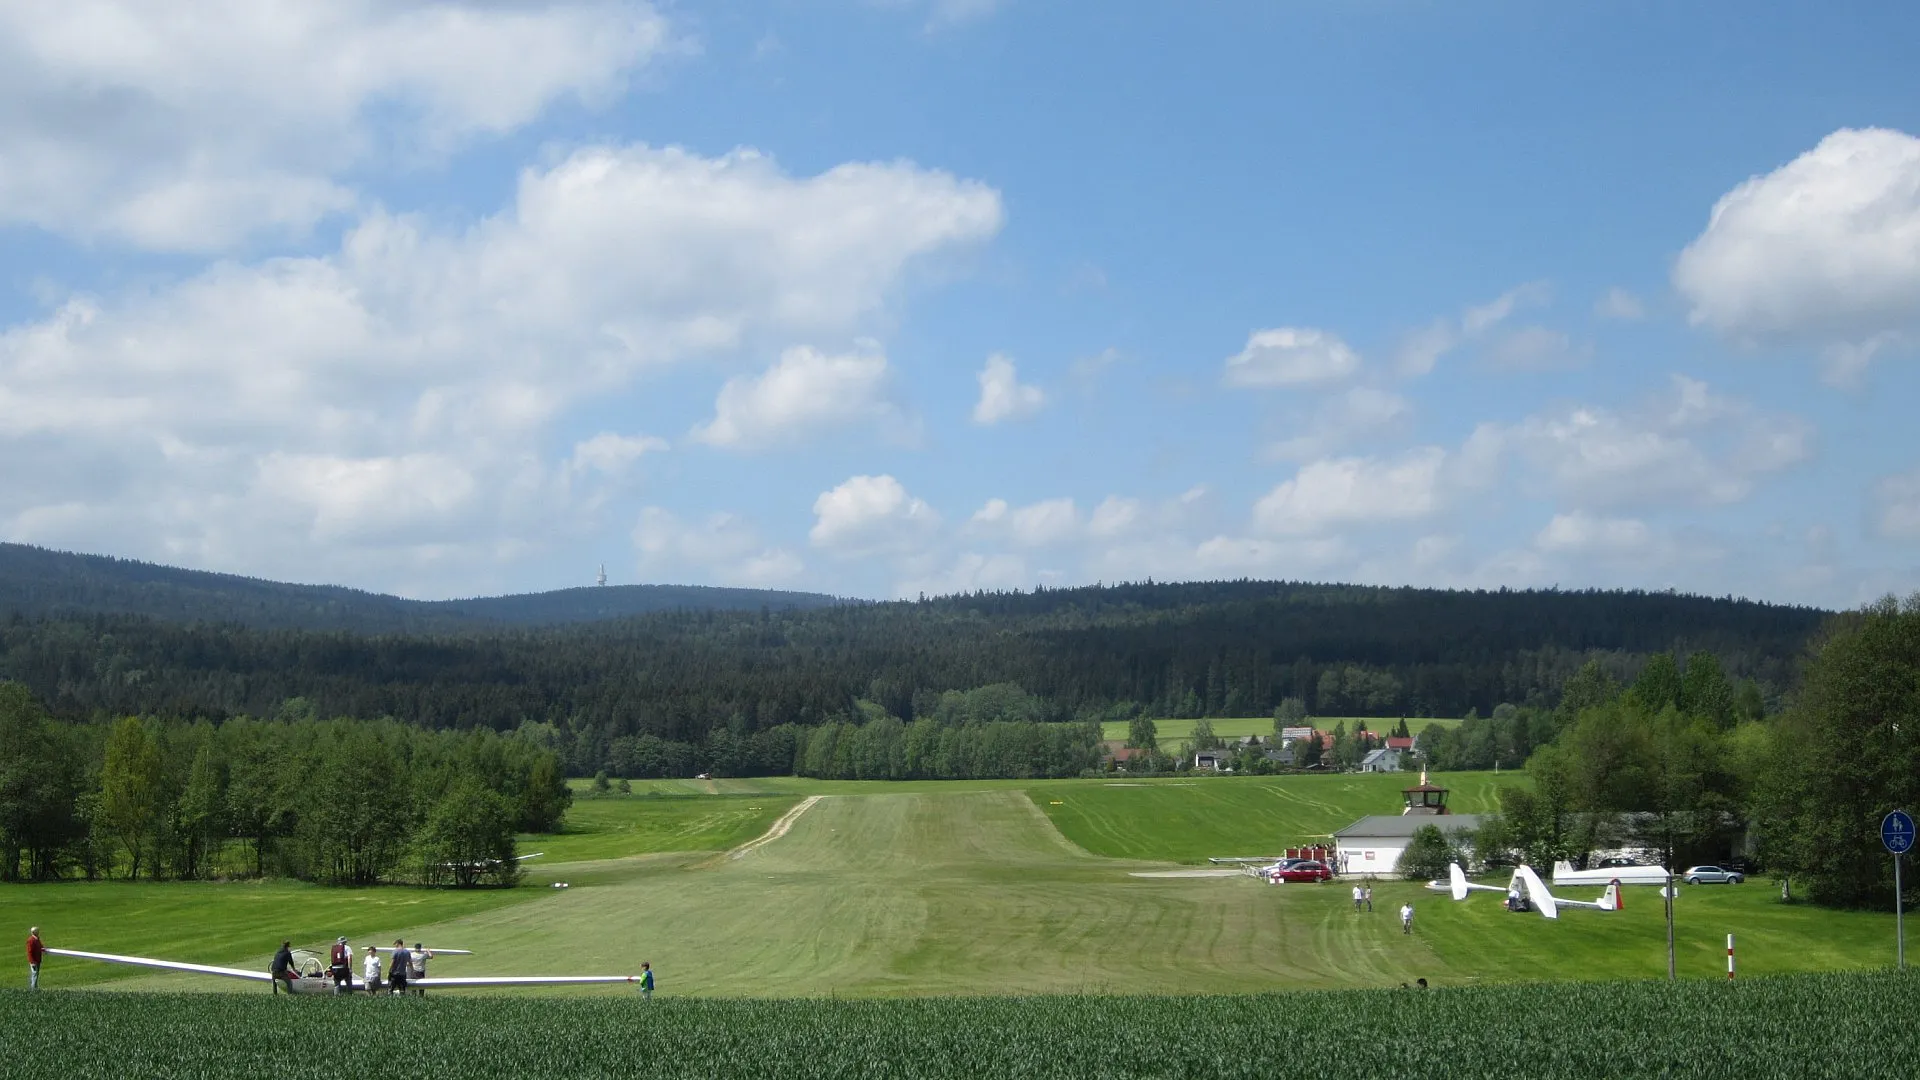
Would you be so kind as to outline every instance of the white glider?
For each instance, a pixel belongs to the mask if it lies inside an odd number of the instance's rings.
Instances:
[[[1463,901],[1474,891],[1494,892],[1514,896],[1523,892],[1533,908],[1546,918],[1556,920],[1560,909],[1569,907],[1606,911],[1617,911],[1622,907],[1618,880],[1610,882],[1601,897],[1595,901],[1584,901],[1555,897],[1532,868],[1523,864],[1516,869],[1507,888],[1469,882],[1458,863],[1449,865],[1450,880],[1446,883],[1434,881],[1428,883],[1429,890],[1449,893],[1457,901]]]
[[[409,989],[450,989],[496,987],[524,987],[592,984],[638,983],[639,976],[562,975],[558,976],[513,976],[429,977],[407,982]],[[272,979],[270,972],[152,958],[66,949],[48,948],[46,954],[187,973],[207,975],[270,983]],[[286,988],[293,993],[333,993],[333,982],[325,969],[310,954],[298,963],[291,979],[286,981]],[[468,950],[432,950],[436,956],[452,954],[471,955]]]

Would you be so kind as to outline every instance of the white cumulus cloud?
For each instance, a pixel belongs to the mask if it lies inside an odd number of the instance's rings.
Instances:
[[[1515,460],[1532,489],[1584,508],[1670,502],[1723,505],[1745,499],[1762,479],[1804,461],[1812,452],[1812,428],[1797,417],[1765,413],[1745,403],[1717,396],[1701,381],[1675,375],[1667,392],[1629,412],[1590,405],[1575,405],[1529,417],[1516,425],[1484,425],[1482,442]]]
[[[910,495],[902,484],[890,475],[858,475],[821,494],[812,505],[816,520],[809,533],[810,541],[817,547],[845,556],[904,553],[923,549],[940,527],[941,517],[926,501]]]
[[[1016,367],[1011,359],[1001,354],[991,355],[977,377],[981,393],[971,415],[976,424],[988,425],[1029,417],[1038,412],[1045,404],[1045,394],[1039,387],[1018,382]]]
[[[1673,269],[1673,283],[1688,302],[1691,321],[1738,341],[1797,340],[1860,346],[1885,334],[1912,331],[1920,321],[1920,138],[1888,129],[1842,129],[1827,136],[1817,146],[1772,172],[1747,180],[1717,201],[1705,230],[1682,252]]]
[[[884,431],[896,430],[903,420],[890,395],[890,373],[887,358],[874,352],[828,355],[806,346],[785,350],[779,361],[758,377],[738,377],[728,380],[717,396],[714,419],[692,432],[696,441],[737,449],[753,449],[794,442],[826,431],[863,427]]]
[[[26,224],[84,238],[104,238],[165,250],[216,251],[262,232],[298,232],[359,202],[349,177],[357,171],[414,166],[475,139],[520,129],[563,99],[600,103],[623,89],[631,72],[673,46],[667,21],[650,5],[629,0],[445,0],[393,4],[378,0],[174,0],[23,0],[0,6],[0,223]]]
[[[1292,478],[1278,485],[1254,505],[1255,528],[1266,535],[1316,535],[1344,526],[1424,519],[1441,507],[1445,451],[1426,446],[1393,458],[1346,457],[1318,461],[1302,466]]]
[[[1226,385],[1240,387],[1275,387],[1313,385],[1340,381],[1354,374],[1362,364],[1359,355],[1335,333],[1311,328],[1274,328],[1253,332],[1242,351],[1226,360],[1223,380]]]
[[[12,538],[307,580],[318,574],[381,588],[366,568],[392,565],[372,551],[399,534],[349,526],[347,512],[307,478],[340,475],[370,506],[389,492],[420,560],[483,565],[568,528],[567,478],[646,453],[650,444],[594,439],[563,460],[545,460],[554,430],[578,407],[631,389],[663,365],[777,349],[800,339],[854,340],[879,314],[908,265],[990,236],[1000,225],[1000,199],[991,189],[905,163],[844,165],[814,176],[793,176],[749,150],[709,159],[677,149],[590,146],[522,176],[512,204],[466,229],[439,229],[413,218],[372,213],[327,254],[219,264],[181,279],[106,297],[71,296],[47,316],[0,330],[0,523]],[[451,462],[472,481],[470,498],[437,502],[407,494],[425,462]],[[744,409],[726,414],[744,443],[749,415],[793,421],[747,387],[737,395]],[[319,533],[351,538],[316,547]],[[272,514],[254,505],[271,490]]]

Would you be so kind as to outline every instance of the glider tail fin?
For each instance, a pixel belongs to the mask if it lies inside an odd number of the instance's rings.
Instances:
[[[1622,895],[1620,891],[1620,882],[1616,877],[1608,886],[1600,901],[1604,910],[1615,911],[1622,910]]]
[[[1457,862],[1449,864],[1450,885],[1452,898],[1457,901],[1464,901],[1469,893],[1467,880],[1463,870]]]

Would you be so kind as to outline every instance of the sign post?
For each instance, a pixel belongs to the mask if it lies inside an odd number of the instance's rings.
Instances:
[[[1897,968],[1904,970],[1904,939],[1902,891],[1901,856],[1913,846],[1915,835],[1915,822],[1905,811],[1895,810],[1884,817],[1881,827],[1881,836],[1886,847],[1893,855],[1895,876],[1896,940]]]

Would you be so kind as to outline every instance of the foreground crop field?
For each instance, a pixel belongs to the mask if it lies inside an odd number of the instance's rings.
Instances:
[[[253,996],[10,994],[0,998],[0,1055],[21,1074],[98,1080],[275,1076],[292,1062],[366,1051],[376,1061],[423,1066],[432,1076],[830,1078],[849,1077],[1114,1077],[1522,1076],[1534,1080],[1598,1077],[1793,1077],[1800,1080],[1910,1076],[1920,1037],[1904,1019],[1920,986],[1914,975],[1879,974],[1784,977],[1726,984],[1653,982],[1221,997],[931,999],[881,1002],[490,999],[281,999]],[[1318,1049],[1305,1052],[1305,1033],[1326,1033]]]

